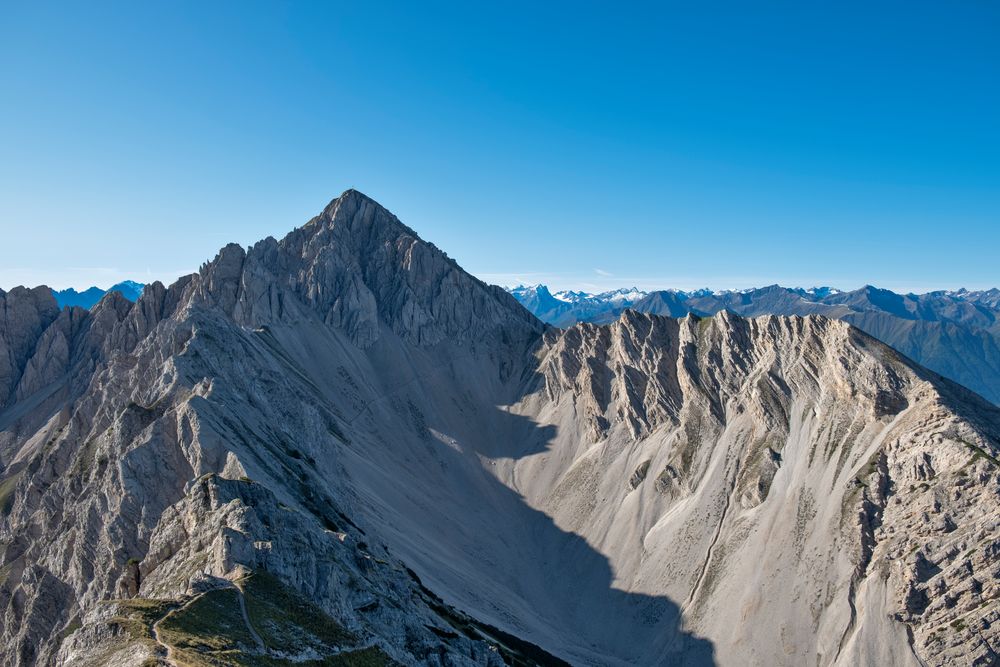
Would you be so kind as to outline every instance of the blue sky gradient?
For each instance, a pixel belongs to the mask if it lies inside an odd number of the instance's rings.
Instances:
[[[627,8],[609,3],[405,3],[4,3],[0,8],[0,287],[45,283],[55,287],[108,285],[125,278],[169,281],[196,268],[226,242],[250,243],[302,224],[348,186],[371,195],[475,274],[494,283],[545,282],[556,288],[602,289],[619,286],[740,288],[771,283],[856,287],[868,282],[899,290],[995,286],[1000,281],[1000,3],[862,2],[662,3]]]

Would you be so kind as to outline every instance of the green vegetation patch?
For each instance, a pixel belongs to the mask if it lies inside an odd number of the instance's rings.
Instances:
[[[980,459],[986,460],[996,467],[1000,467],[1000,460],[993,456],[993,455],[972,443],[960,438],[957,439],[972,452],[972,457],[968,463],[973,463]]]
[[[244,621],[239,601],[240,591],[231,588],[209,591],[188,605],[166,616],[159,626],[162,640],[182,652],[214,653],[213,657],[223,657],[227,654],[238,653],[244,649],[254,649],[255,642]],[[192,664],[200,664],[195,660]]]
[[[79,618],[75,618],[59,633],[59,639],[60,643],[83,626]]]
[[[316,605],[269,574],[258,571],[242,581],[246,605],[250,621],[263,640],[268,649],[288,653],[298,653],[309,646],[321,654],[356,643],[357,638],[345,629]]]
[[[119,612],[110,622],[134,638],[152,645],[156,640],[155,626],[165,647],[170,647],[170,659],[180,667],[387,667],[397,665],[379,646],[357,647],[357,638],[332,619],[323,610],[271,575],[259,571],[240,582],[242,589],[225,588],[209,591],[185,605],[173,600],[132,599],[113,601]],[[310,649],[320,656],[315,659],[297,660],[293,658]],[[265,645],[262,650],[254,635],[255,631]],[[246,609],[245,618],[241,606],[241,595]]]
[[[20,472],[0,481],[0,515],[8,516],[13,506],[14,498],[14,493],[18,481],[20,478],[21,474]]]
[[[371,647],[353,651],[348,651],[332,656],[323,662],[319,663],[325,667],[387,667],[398,664],[378,647]]]
[[[858,472],[854,479],[862,486],[867,487],[868,485],[867,481],[877,470],[883,452],[881,449],[877,449],[869,458],[863,467]]]
[[[10,575],[10,573],[13,567],[13,563],[10,563],[0,568],[0,586],[3,586],[6,582]]]
[[[174,603],[170,601],[139,598],[124,600],[113,601],[119,613],[110,620],[111,625],[117,627],[133,638],[149,642],[153,642],[152,624],[167,613]]]

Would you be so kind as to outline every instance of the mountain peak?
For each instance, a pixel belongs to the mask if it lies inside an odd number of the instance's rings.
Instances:
[[[349,202],[369,202],[378,205],[378,202],[371,197],[354,188],[348,188],[339,195],[329,202],[326,208],[333,206],[338,203]]]
[[[332,200],[323,210],[323,216],[331,220],[336,217],[338,211],[342,210],[351,212],[368,207],[387,213],[390,217],[398,222],[398,219],[377,201],[371,197],[353,188],[349,188]],[[373,220],[376,216],[372,216],[369,221]]]
[[[488,340],[500,326],[522,327],[521,334],[535,335],[544,327],[499,288],[489,286],[469,274],[437,247],[426,241],[377,201],[351,188],[325,206],[321,215],[277,241],[265,239],[245,252],[238,246],[229,246],[204,270],[204,293],[245,327],[256,327],[318,315],[325,323],[345,332],[356,345],[367,349],[383,336],[387,327],[410,342],[431,345],[447,340]]]

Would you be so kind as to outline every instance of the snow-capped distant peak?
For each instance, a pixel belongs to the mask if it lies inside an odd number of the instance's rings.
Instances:
[[[634,287],[629,288],[620,288],[599,293],[593,293],[581,291],[565,290],[553,293],[553,297],[563,302],[576,304],[588,302],[601,303],[610,303],[633,302],[645,297],[647,293]]]
[[[594,298],[599,300],[615,302],[634,302],[644,297],[647,293],[634,287],[630,288],[621,288],[596,295]]]
[[[520,284],[514,287],[506,287],[504,288],[508,293],[516,295],[521,294],[537,293],[541,289],[545,289],[545,286],[540,284],[530,285]]]
[[[592,299],[594,295],[588,292],[578,291],[565,290],[553,293],[553,297],[561,301],[568,303],[578,303]]]

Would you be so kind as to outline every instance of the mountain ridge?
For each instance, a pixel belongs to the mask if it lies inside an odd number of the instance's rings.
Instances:
[[[245,248],[233,245],[173,285],[150,284],[135,303],[111,293],[92,309],[56,309],[50,294],[25,290],[4,297],[0,359],[11,359],[6,398],[0,405],[0,657],[15,664],[117,665],[368,659],[377,664],[693,664],[988,664],[999,627],[996,577],[999,409],[900,355],[848,323],[816,315],[745,318],[729,312],[676,319],[626,310],[608,325],[545,326],[504,291],[475,279],[372,200],[349,190],[303,227]]]
[[[921,363],[974,390],[996,403],[1000,400],[1000,289],[980,290],[935,291],[922,294],[900,294],[868,285],[853,291],[843,291],[825,287],[806,289],[772,285],[761,288],[721,291],[698,290],[691,292],[672,290],[654,291],[627,305],[602,306],[596,303],[581,306],[576,304],[540,305],[528,289],[512,290],[512,294],[527,308],[550,324],[562,326],[578,321],[605,323],[612,321],[627,307],[635,310],[677,317],[690,313],[707,316],[727,309],[749,317],[767,314],[789,315],[814,313],[848,321]]]

